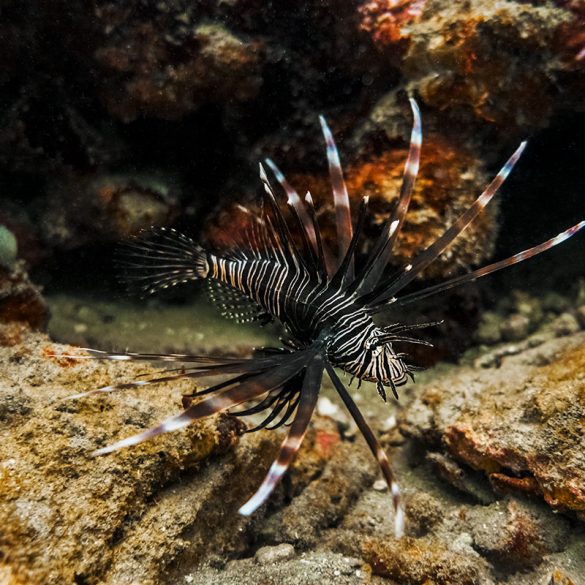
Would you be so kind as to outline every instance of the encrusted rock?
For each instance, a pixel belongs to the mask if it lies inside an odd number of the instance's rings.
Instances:
[[[516,313],[511,315],[502,322],[500,326],[500,330],[503,338],[508,341],[517,341],[525,339],[528,335],[530,331],[530,320],[527,316],[520,313]]]
[[[372,564],[374,573],[383,576],[388,577],[406,585],[418,585],[429,581],[441,585],[450,585],[454,583],[461,585],[475,585],[488,581],[487,564],[478,556],[468,555],[451,551],[435,539],[405,537],[401,540],[366,538],[363,547],[364,559]]]
[[[431,462],[441,478],[457,489],[466,494],[475,500],[482,503],[491,503],[494,499],[494,493],[489,488],[473,470],[465,469],[451,458],[441,453],[434,452],[427,455],[427,459]]]
[[[570,308],[570,300],[565,296],[555,291],[548,291],[543,295],[541,303],[543,309],[559,314],[563,313],[565,311]]]
[[[124,364],[123,372],[111,364],[75,360],[66,356],[81,350],[50,343],[45,337],[28,335],[24,344],[7,349],[0,354],[0,521],[2,529],[0,570],[11,576],[7,583],[54,585],[77,582],[158,583],[169,564],[185,556],[194,559],[242,540],[241,528],[246,522],[236,510],[260,483],[268,463],[254,457],[272,450],[259,448],[260,435],[250,438],[255,447],[251,451],[242,444],[223,466],[203,466],[203,462],[233,449],[241,430],[239,421],[223,416],[207,419],[180,433],[170,434],[136,448],[104,457],[92,458],[92,450],[144,429],[180,409],[180,393],[192,390],[192,383],[180,383],[154,390],[66,401],[68,395],[117,380],[149,371],[148,367]],[[237,474],[240,490],[227,490]],[[220,523],[226,529],[220,533],[215,529]]]
[[[22,262],[17,262],[12,269],[0,266],[0,322],[4,325],[18,323],[23,324],[34,330],[42,330],[46,328],[49,316],[48,306],[42,296],[39,288],[30,281]]]
[[[507,567],[513,569],[526,568],[541,563],[545,554],[549,554],[561,549],[569,534],[569,522],[547,522],[547,517],[538,506],[513,500],[505,502],[500,502],[487,507],[477,507],[470,511],[469,518],[475,548],[483,553],[500,567]]]
[[[404,68],[408,74],[412,88],[416,88],[426,102],[443,111],[451,111],[460,116],[463,110],[469,115],[504,128],[509,134],[519,126],[531,125],[535,127],[546,125],[555,108],[555,101],[552,97],[536,100],[532,92],[537,91],[541,94],[544,87],[552,88],[553,79],[562,77],[563,63],[551,55],[555,39],[563,25],[571,20],[571,12],[551,3],[546,5],[517,2],[495,3],[483,0],[473,0],[463,5],[439,0],[427,0],[421,18],[412,26],[410,47],[404,59]],[[501,83],[494,84],[493,79],[500,79]]]
[[[487,311],[482,314],[480,323],[476,332],[476,338],[480,343],[489,344],[495,344],[502,340],[501,324],[502,318],[498,313]]]
[[[497,368],[485,369],[461,367],[449,375],[438,377],[429,385],[418,389],[418,397],[404,413],[400,426],[403,432],[433,446],[443,445],[452,457],[488,475],[497,488],[538,494],[553,508],[572,511],[585,519],[585,439],[582,432],[582,422],[585,415],[585,334],[580,333],[573,336],[551,340],[529,349],[525,347],[515,355],[502,357]]]
[[[60,185],[53,186],[53,194],[43,214],[43,224],[42,229],[46,241],[57,248],[71,249],[98,241],[104,242],[115,241],[126,238],[152,226],[166,226],[178,216],[178,196],[177,187],[172,177],[161,177],[135,173],[121,173],[119,174],[101,174],[78,177],[75,181]]]
[[[319,535],[323,529],[336,523],[345,515],[357,497],[367,485],[371,485],[377,471],[375,462],[364,444],[358,450],[352,444],[342,443],[337,445],[330,459],[324,469],[291,503],[274,517],[275,531],[279,538],[305,547],[316,543]],[[301,455],[298,463],[302,463]]]
[[[576,317],[578,322],[582,328],[585,328],[585,305],[580,305],[576,310],[575,315]]]
[[[255,96],[261,84],[259,73],[259,44],[237,35],[218,22],[205,22],[205,10],[195,4],[183,7],[170,3],[164,3],[165,9],[154,11],[143,17],[141,11],[103,5],[97,9],[96,16],[105,33],[102,45],[95,50],[95,57],[102,70],[101,80],[106,103],[112,115],[125,121],[130,121],[141,115],[145,115],[168,119],[178,119],[206,103],[224,103],[229,100],[245,101]]]
[[[409,529],[418,535],[423,535],[429,532],[441,521],[444,512],[442,508],[441,502],[431,495],[424,492],[420,491],[413,494],[409,494],[406,504],[407,517],[409,518]]]
[[[565,312],[558,316],[551,324],[551,326],[555,334],[560,337],[570,335],[575,333],[580,330],[580,326],[578,321],[576,317],[571,313]]]

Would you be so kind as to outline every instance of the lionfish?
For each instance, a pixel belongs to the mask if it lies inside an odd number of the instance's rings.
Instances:
[[[373,316],[390,308],[395,309],[477,279],[527,259],[560,244],[585,227],[585,220],[540,244],[507,258],[404,296],[399,294],[454,241],[487,206],[516,164],[527,144],[523,142],[476,201],[434,242],[395,273],[388,274],[388,264],[406,216],[418,171],[422,139],[421,116],[415,100],[410,99],[414,121],[398,202],[364,262],[358,266],[358,245],[368,210],[368,197],[362,199],[354,227],[336,143],[324,118],[319,116],[325,143],[334,202],[338,249],[335,255],[323,240],[310,192],[301,198],[272,160],[265,161],[286,195],[286,206],[273,190],[263,165],[259,164],[261,181],[264,188],[261,213],[252,214],[253,222],[242,245],[221,254],[207,250],[173,229],[153,228],[124,244],[126,256],[123,262],[127,279],[145,295],[188,281],[205,280],[212,288],[212,297],[224,315],[240,321],[278,321],[284,329],[281,348],[261,348],[248,358],[178,354],[108,353],[90,349],[89,358],[124,361],[129,360],[181,362],[182,369],[163,371],[159,377],[112,385],[75,395],[79,397],[187,378],[220,378],[211,385],[184,398],[184,411],[152,428],[95,451],[95,455],[106,454],[185,427],[199,419],[224,411],[238,417],[264,413],[264,420],[249,431],[286,425],[290,427],[279,453],[258,490],[238,511],[249,516],[268,499],[288,468],[301,445],[316,405],[324,372],[326,372],[378,462],[392,495],[395,534],[403,535],[404,513],[400,490],[387,456],[335,369],[343,370],[353,378],[374,382],[384,402],[387,387],[398,400],[398,388],[414,377],[414,368],[394,346],[395,342],[427,343],[411,335],[414,330],[437,323],[377,325]]]

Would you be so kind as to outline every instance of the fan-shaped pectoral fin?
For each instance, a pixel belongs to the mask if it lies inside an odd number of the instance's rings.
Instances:
[[[144,442],[164,433],[182,429],[195,421],[230,408],[242,403],[253,399],[282,386],[302,369],[312,357],[312,352],[306,351],[300,351],[283,357],[272,364],[270,368],[242,379],[240,376],[232,380],[232,387],[225,389],[230,384],[229,380],[205,390],[204,393],[210,393],[208,397],[190,406],[180,413],[167,419],[160,424],[137,434],[95,451],[92,455],[102,455]]]
[[[252,515],[269,497],[282,478],[300,447],[305,435],[318,398],[324,366],[324,358],[319,354],[308,364],[302,384],[301,394],[296,414],[288,434],[281,446],[278,457],[273,463],[262,484],[253,496],[239,509],[239,513],[245,516]]]

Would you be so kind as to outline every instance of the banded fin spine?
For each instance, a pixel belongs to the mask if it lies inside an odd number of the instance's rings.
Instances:
[[[273,463],[265,479],[254,495],[238,510],[241,515],[248,516],[257,510],[268,498],[282,478],[300,447],[305,435],[316,404],[320,388],[324,366],[324,361],[322,355],[316,355],[312,361],[308,364],[303,381],[296,413],[289,432],[282,444],[278,457]]]
[[[485,208],[495,195],[512,170],[519,159],[526,146],[525,140],[520,145],[484,191],[475,201],[438,239],[403,268],[397,277],[393,277],[383,282],[370,293],[361,298],[366,303],[378,302],[391,297],[413,281],[419,273],[432,263],[469,225]]]
[[[367,423],[362,414],[336,373],[333,367],[327,362],[325,366],[329,376],[346,407],[352,416],[356,424],[363,435],[373,455],[376,457],[385,480],[391,492],[394,511],[394,530],[396,538],[402,537],[404,533],[404,522],[405,516],[401,493],[399,486],[387,456],[372,430]]]
[[[344,179],[338,151],[333,135],[324,117],[320,114],[319,119],[326,144],[326,150],[331,184],[333,193],[336,221],[338,248],[338,259],[335,267],[338,268],[346,254],[351,242],[353,232],[349,196]],[[351,259],[347,271],[351,281],[354,276],[354,266],[353,259]]]
[[[314,355],[314,351],[302,351],[294,354],[282,355],[270,368],[251,375],[244,379],[240,376],[234,379],[223,382],[203,391],[210,396],[198,402],[191,405],[182,412],[167,419],[158,425],[140,433],[128,437],[108,446],[94,451],[93,456],[102,455],[144,442],[164,433],[175,431],[184,428],[197,420],[228,409],[258,397],[273,390],[280,388],[301,371]]]
[[[581,221],[554,237],[533,247],[517,253],[507,258],[488,265],[481,268],[446,281],[426,288],[404,296],[398,299],[389,299],[393,302],[386,302],[382,307],[387,307],[393,305],[397,307],[418,301],[468,282],[472,282],[482,277],[521,262],[546,251],[567,240],[585,227],[585,221]]]
[[[281,171],[271,159],[268,158],[264,160],[287,195],[287,202],[294,210],[297,215],[305,233],[315,252],[317,249],[317,244],[314,226],[302,200],[294,188],[290,185]]]
[[[355,230],[352,236],[351,240],[344,257],[341,262],[337,271],[331,280],[331,286],[335,288],[342,287],[348,279],[351,281],[349,274],[349,270],[354,258],[358,242],[361,235],[367,212],[369,196],[365,196],[361,201]]]
[[[414,121],[411,133],[409,151],[404,170],[403,179],[397,206],[393,214],[386,222],[381,234],[372,251],[371,259],[364,268],[363,274],[356,278],[357,290],[362,293],[370,292],[376,285],[382,276],[392,253],[393,248],[406,216],[410,203],[420,163],[420,155],[422,143],[422,122],[419,108],[415,100],[411,98],[409,99]]]

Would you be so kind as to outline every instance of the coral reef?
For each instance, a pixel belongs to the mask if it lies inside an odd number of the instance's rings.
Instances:
[[[374,42],[381,47],[390,46],[397,48],[408,40],[408,25],[419,19],[425,8],[426,0],[375,0],[371,2],[365,2],[359,6],[358,11],[362,18],[360,28],[366,32],[370,33]]]
[[[565,58],[566,66],[570,69],[584,68],[582,63],[585,58],[585,9],[582,3],[577,0],[558,0],[556,4],[568,10],[572,13],[573,17],[570,21],[565,23],[561,28],[560,39],[560,44],[565,47],[566,51]]]
[[[538,127],[546,126],[557,109],[578,99],[574,91],[565,93],[560,101],[554,85],[561,83],[571,85],[565,74],[572,68],[565,64],[562,53],[556,47],[558,37],[575,18],[567,7],[516,2],[497,3],[474,0],[463,5],[437,0],[427,0],[421,14],[408,25],[408,47],[400,64],[406,80],[405,88],[419,95],[428,106],[441,113],[441,119],[450,118],[457,133],[462,121],[480,127],[490,126],[500,134],[516,136]],[[384,33],[385,19],[370,31],[376,41]],[[395,48],[389,38],[385,48],[391,55]]]
[[[101,26],[106,33],[107,43],[95,51],[95,57],[104,72],[102,80],[104,99],[112,115],[127,122],[143,115],[172,119],[180,118],[206,103],[225,103],[230,100],[250,100],[257,94],[261,81],[259,74],[259,58],[260,44],[239,38],[221,24],[200,22],[200,7],[186,3],[163,2],[157,4],[152,13],[142,16],[139,12],[104,1],[97,9],[96,15]]]

